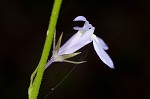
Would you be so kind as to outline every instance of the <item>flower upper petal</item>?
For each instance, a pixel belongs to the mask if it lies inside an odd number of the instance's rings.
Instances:
[[[85,22],[83,27],[79,27],[77,26],[72,28],[75,30],[79,30],[83,32],[87,31],[88,30],[93,27],[90,23],[89,25],[89,21],[87,21],[85,17],[81,16],[76,17],[73,21],[84,21]]]
[[[85,17],[83,16],[79,16],[77,17],[72,21],[87,21]]]

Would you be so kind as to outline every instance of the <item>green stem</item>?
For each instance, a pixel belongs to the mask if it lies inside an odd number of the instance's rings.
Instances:
[[[38,94],[40,87],[41,83],[45,68],[48,57],[50,50],[52,42],[53,35],[55,30],[56,25],[59,13],[62,1],[63,0],[54,0],[54,3],[51,15],[48,29],[48,33],[46,39],[44,47],[41,58],[36,70],[34,71],[33,75],[30,76],[32,76],[31,79],[32,82],[30,83],[29,90],[28,95],[29,93],[29,99],[37,99]],[[35,77],[34,81],[33,82],[34,75]]]

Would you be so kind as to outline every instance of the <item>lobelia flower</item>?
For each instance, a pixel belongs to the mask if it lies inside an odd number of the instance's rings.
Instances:
[[[107,65],[111,68],[114,68],[114,66],[113,62],[109,56],[105,51],[106,50],[108,50],[108,46],[107,45],[102,39],[98,37],[94,34],[93,35],[94,30],[93,32],[88,34],[90,34],[90,37],[85,37],[87,41],[90,40],[94,41],[93,42],[93,45],[96,52],[100,59]],[[79,30],[86,31],[86,29],[94,29],[94,27],[90,24],[89,23],[86,19],[86,18],[82,16],[79,16],[75,18],[74,21],[84,21],[85,23],[83,27],[74,27],[75,30],[78,30],[81,31]],[[78,45],[83,44],[82,39],[80,39],[77,43]],[[83,36],[87,34],[85,33],[89,33],[87,32],[85,32]]]
[[[91,29],[82,29],[80,30],[75,34],[61,47],[60,46],[61,38],[62,40],[62,34],[60,37],[56,46],[55,45],[55,32],[54,34],[53,49],[52,56],[51,58],[47,63],[45,68],[47,68],[51,63],[56,62],[65,62],[77,64],[83,63],[86,61],[77,62],[66,60],[67,59],[75,56],[79,54],[80,54],[80,52],[74,53],[75,52],[87,44],[93,41],[91,40],[93,39],[89,39],[92,37],[90,37],[91,35],[94,31],[94,27]],[[84,43],[82,44],[78,43],[78,41],[82,41]],[[81,45],[78,45],[79,44]]]
[[[105,51],[106,50],[108,50],[108,46],[106,44],[102,39],[98,37],[94,34],[93,35],[95,28],[96,27],[94,27],[90,24],[89,23],[86,19],[86,18],[82,16],[80,16],[76,17],[73,21],[83,21],[85,22],[83,27],[74,27],[74,30],[78,30],[78,32],[71,37],[62,47],[60,47],[60,43],[61,41],[62,35],[61,35],[57,45],[56,48],[54,45],[53,48],[55,47],[54,51],[53,49],[53,54],[49,62],[47,63],[46,68],[53,62],[67,62],[71,63],[78,64],[85,62],[85,61],[80,62],[76,62],[65,60],[66,59],[73,57],[79,54],[80,54],[80,52],[74,53],[75,52],[86,45],[92,42],[93,41],[94,48],[97,54],[102,61],[111,68],[115,68],[114,67],[113,63],[111,59]]]

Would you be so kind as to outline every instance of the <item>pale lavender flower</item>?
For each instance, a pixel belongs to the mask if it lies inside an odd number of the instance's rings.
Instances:
[[[93,35],[95,28],[96,27],[94,27],[90,24],[89,23],[86,19],[86,18],[82,16],[79,16],[75,18],[74,21],[83,21],[85,22],[83,27],[74,27],[75,30],[78,30],[78,32],[71,37],[62,47],[60,47],[60,43],[61,41],[62,35],[61,35],[59,40],[56,46],[57,47],[53,46],[54,50],[53,48],[53,54],[51,58],[48,62],[46,66],[46,68],[53,62],[67,62],[71,63],[78,64],[85,62],[85,61],[80,62],[76,62],[67,60],[66,59],[73,57],[79,54],[81,52],[73,53],[75,52],[86,45],[92,42],[93,41],[94,48],[97,54],[102,61],[111,68],[114,68],[113,63],[111,59],[105,51],[106,50],[108,50],[108,46],[106,44],[102,39],[98,37],[94,34]],[[55,40],[54,41],[55,43]]]
[[[109,56],[105,51],[106,50],[108,50],[108,46],[106,44],[102,39],[98,37],[94,34],[93,35],[94,29],[94,27],[90,24],[89,23],[86,19],[86,18],[82,16],[79,16],[75,18],[74,21],[84,21],[85,23],[83,27],[74,27],[75,30],[84,31],[83,37],[79,40],[76,42],[76,46],[81,46],[82,44],[82,46],[88,42],[91,41],[89,42],[93,41],[93,45],[96,52],[100,59],[107,65],[111,68],[114,68],[114,66],[113,62]],[[91,31],[89,30],[93,31],[90,33],[86,32],[89,31]],[[82,39],[83,38],[84,38],[84,42]]]

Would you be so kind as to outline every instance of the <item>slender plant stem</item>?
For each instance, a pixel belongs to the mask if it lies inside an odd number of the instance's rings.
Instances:
[[[29,99],[37,99],[37,98],[39,91],[40,87],[44,72],[46,64],[50,50],[52,42],[53,35],[55,30],[56,25],[59,13],[62,1],[63,0],[54,0],[54,3],[51,15],[49,24],[48,31],[44,47],[41,58],[36,70],[35,70],[33,75],[32,76],[32,83],[30,83],[29,90],[28,95],[29,93]],[[33,76],[35,76],[34,81],[33,80]],[[36,75],[35,73],[36,71]]]

